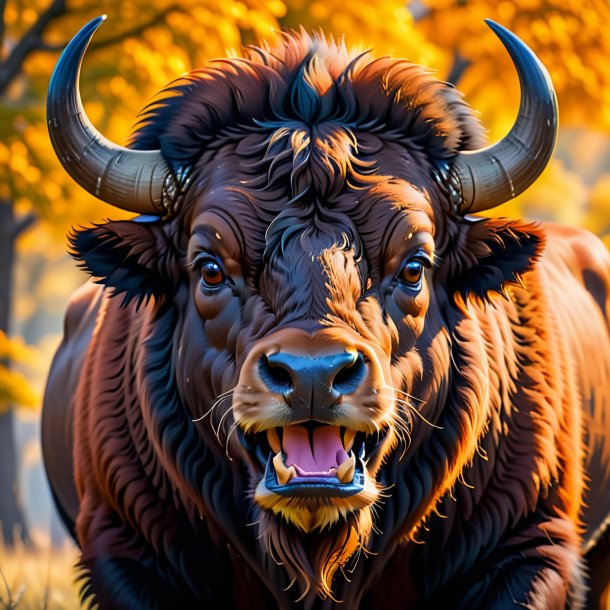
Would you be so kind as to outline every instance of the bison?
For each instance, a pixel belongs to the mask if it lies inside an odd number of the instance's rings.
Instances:
[[[50,83],[47,120],[55,152],[71,176],[92,195],[139,215],[75,230],[70,237],[72,254],[93,279],[73,296],[67,312],[64,338],[53,362],[45,398],[42,435],[45,463],[56,502],[81,551],[82,596],[103,610],[168,608],[279,609],[577,609],[597,607],[607,586],[610,446],[609,254],[594,236],[575,228],[474,215],[511,199],[532,184],[550,159],[557,131],[557,103],[547,71],[522,41],[498,24],[488,23],[512,57],[521,82],[521,103],[514,126],[504,139],[486,148],[479,121],[453,87],[408,61],[350,51],[343,42],[304,31],[283,33],[277,46],[247,47],[242,56],[216,60],[174,82],[145,110],[127,149],[105,139],[85,116],[78,91],[79,65],[102,17],[86,25],[63,52]]]

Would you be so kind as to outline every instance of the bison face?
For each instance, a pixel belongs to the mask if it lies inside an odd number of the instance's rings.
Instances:
[[[353,188],[345,188],[331,200],[289,205],[290,192],[276,192],[273,203],[261,198],[259,189],[247,186],[258,179],[241,170],[249,162],[230,146],[223,169],[202,163],[196,196],[183,214],[169,222],[115,222],[76,234],[74,246],[87,268],[127,300],[153,298],[150,311],[172,306],[180,311],[176,329],[174,375],[181,398],[202,439],[241,466],[232,472],[260,509],[303,532],[320,531],[341,523],[356,524],[360,544],[366,541],[373,524],[373,507],[394,484],[392,472],[410,460],[414,420],[427,422],[418,429],[417,446],[435,427],[445,398],[441,392],[449,370],[451,337],[467,298],[485,299],[528,269],[541,242],[535,228],[508,221],[439,218],[428,192],[439,198],[432,181],[410,175],[408,161],[402,168],[377,156],[378,172]],[[437,256],[439,225],[443,242],[452,233],[451,247],[442,242],[443,256]]]
[[[247,453],[255,502],[305,531],[331,525],[347,514],[373,504],[386,484],[377,478],[381,465],[400,437],[405,441],[409,425],[400,406],[410,404],[406,398],[416,366],[408,365],[402,371],[392,366],[392,358],[417,360],[415,347],[422,330],[429,299],[428,274],[434,260],[432,209],[425,195],[405,181],[378,179],[367,189],[342,194],[333,205],[333,218],[321,223],[314,206],[281,213],[271,224],[251,218],[254,193],[232,187],[214,191],[225,203],[216,207],[205,195],[194,221],[187,262],[193,271],[191,291],[207,342],[197,360],[203,363],[208,349],[223,350],[223,360],[235,366],[235,374],[217,386],[226,397],[213,408],[229,427],[234,421],[236,433]],[[251,246],[258,243],[265,244],[262,253]],[[187,332],[202,327],[193,321]],[[370,223],[371,212],[379,220]]]
[[[327,528],[350,517],[364,541],[372,528],[372,507],[394,483],[383,465],[408,461],[414,417],[427,419],[426,403],[436,405],[449,360],[451,331],[447,324],[469,294],[485,299],[490,291],[500,291],[529,267],[539,242],[538,234],[519,225],[485,221],[452,224],[459,244],[445,254],[443,263],[436,256],[434,210],[424,182],[415,187],[405,164],[401,177],[386,174],[378,155],[379,172],[357,188],[346,188],[332,200],[288,205],[289,193],[277,196],[272,222],[266,220],[259,190],[247,186],[257,179],[242,171],[238,185],[233,177],[249,161],[232,153],[223,172],[202,170],[202,190],[192,217],[185,266],[190,271],[190,296],[181,343],[184,352],[176,377],[203,435],[213,430],[229,456],[247,464],[247,485],[256,505],[306,533]],[[418,431],[419,437],[429,434],[435,424],[431,423]]]

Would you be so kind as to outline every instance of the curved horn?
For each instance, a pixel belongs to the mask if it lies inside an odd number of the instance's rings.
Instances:
[[[527,189],[536,179],[546,166],[551,156],[557,136],[558,113],[556,97],[549,74],[533,52],[513,33],[491,20],[485,21],[499,38],[510,54],[518,73],[521,90],[520,106],[517,118],[510,132],[498,143],[476,151],[463,151],[458,153],[451,170],[461,186],[462,203],[459,212],[463,214],[488,210],[509,200]]]
[[[64,168],[77,183],[94,196],[115,206],[140,214],[151,214],[167,216],[173,212],[170,195],[175,189],[173,177],[159,150],[149,151],[136,151],[114,144],[99,133],[89,120],[82,105],[79,90],[79,77],[83,56],[95,31],[106,19],[105,15],[91,21],[81,29],[64,50],[53,72],[48,90],[47,117],[50,138],[55,151]]]

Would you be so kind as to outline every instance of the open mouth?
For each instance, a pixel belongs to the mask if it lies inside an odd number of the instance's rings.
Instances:
[[[265,468],[264,483],[268,490],[282,496],[319,497],[346,497],[356,494],[364,488],[366,464],[383,439],[383,434],[368,435],[343,426],[336,426],[311,421],[306,423],[273,428],[261,433],[251,435],[244,441],[247,448],[254,451],[258,459]]]

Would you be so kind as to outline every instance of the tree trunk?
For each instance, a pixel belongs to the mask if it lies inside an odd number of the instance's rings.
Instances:
[[[18,470],[14,423],[14,412],[12,407],[0,416],[0,521],[3,540],[5,545],[9,547],[14,546],[18,537],[26,544],[30,544],[30,539],[21,503],[18,482]],[[15,253],[15,239],[18,229],[14,213],[13,202],[5,200],[0,200],[0,330],[8,334],[9,330],[12,289],[12,276]],[[8,366],[8,361],[1,364]]]

